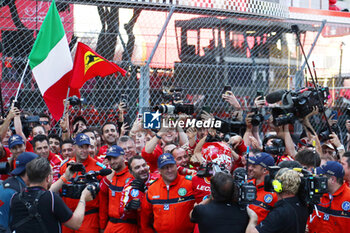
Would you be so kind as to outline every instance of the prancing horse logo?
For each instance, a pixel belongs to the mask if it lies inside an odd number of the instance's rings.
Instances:
[[[84,60],[85,66],[84,74],[86,74],[86,73],[90,67],[94,65],[99,62],[104,61],[103,59],[97,56],[91,52],[89,51],[87,51],[84,56]]]

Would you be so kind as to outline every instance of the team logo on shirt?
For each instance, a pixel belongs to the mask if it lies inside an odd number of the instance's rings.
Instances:
[[[346,211],[350,210],[350,202],[346,201],[344,201],[341,206],[344,211]]]
[[[272,195],[270,194],[266,194],[264,197],[265,204],[266,203],[271,203],[273,199]]]
[[[187,194],[187,190],[184,188],[180,188],[178,191],[178,195],[181,196],[185,196]]]
[[[128,178],[125,180],[125,184],[127,184],[130,180],[132,178]]]
[[[133,197],[137,197],[139,194],[139,190],[135,189],[132,189],[130,193],[131,196]]]

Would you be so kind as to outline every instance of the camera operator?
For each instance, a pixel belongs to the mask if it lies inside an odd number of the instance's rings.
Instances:
[[[16,161],[16,168],[11,173],[12,176],[4,181],[0,185],[0,203],[4,203],[0,207],[0,232],[9,232],[8,223],[9,225],[9,214],[10,206],[9,206],[12,195],[17,192],[21,192],[28,184],[28,178],[26,172],[26,164],[37,157],[39,156],[30,152],[22,152],[18,157]]]
[[[314,212],[310,215],[308,227],[310,233],[337,232],[348,232],[350,224],[350,189],[344,181],[343,179],[344,175],[344,170],[342,166],[338,162],[332,161],[328,161],[327,163],[321,166],[316,168],[316,173],[319,175],[325,175],[328,179],[328,189],[329,193],[325,193],[322,197],[319,204],[317,206],[318,211],[314,210]]]
[[[203,201],[194,207],[190,214],[191,221],[198,224],[199,230],[201,233],[212,232],[226,232],[245,232],[248,222],[248,217],[247,212],[243,207],[243,209],[233,200],[234,192],[234,180],[232,176],[222,172],[217,172],[211,179],[211,183],[210,187],[211,191],[211,197]]]
[[[86,172],[93,171],[98,171],[106,167],[102,164],[98,162],[94,159],[90,157],[89,152],[90,140],[88,136],[84,134],[80,133],[75,137],[75,143],[73,147],[75,156],[71,159],[68,160],[61,165],[60,172],[61,178],[64,183],[68,183],[71,182],[67,180],[63,174],[65,174],[67,167],[71,163],[82,163]],[[99,216],[101,211],[99,207],[100,205],[99,199],[100,191],[98,196],[92,201],[86,203],[86,210],[85,214],[86,216],[82,225],[78,231],[84,232],[91,233],[99,233]],[[71,210],[75,209],[78,203],[78,200],[67,197],[62,198],[66,204]],[[72,231],[63,226],[63,233]],[[83,174],[80,170],[73,177]]]
[[[275,184],[274,188],[277,193],[278,199],[274,207],[264,220],[257,226],[258,217],[254,211],[248,208],[248,214],[250,218],[246,233],[263,232],[290,233],[301,233],[305,232],[306,224],[308,216],[308,211],[307,206],[302,204],[302,203],[297,195],[301,181],[299,173],[293,170],[287,168],[283,168],[278,171],[274,180]]]
[[[253,203],[249,205],[249,208],[253,210],[258,216],[258,220],[257,224],[260,224],[261,221],[264,220],[277,201],[277,193],[267,192],[264,189],[264,182],[265,176],[269,174],[268,166],[274,166],[274,160],[272,156],[267,153],[261,152],[252,157],[249,157],[248,162],[248,179],[252,179],[253,182],[256,187],[257,191],[257,198]]]
[[[272,155],[275,161],[275,165],[282,161],[290,161],[294,160],[292,156],[290,156],[287,152],[285,141],[283,138],[276,135],[269,135],[264,138],[263,143],[263,151]],[[294,144],[292,141],[292,146],[294,146]]]
[[[41,232],[46,233],[61,232],[60,224],[62,223],[69,228],[77,230],[81,225],[84,218],[84,214],[86,202],[92,200],[92,196],[87,186],[82,193],[77,207],[73,213],[64,203],[58,195],[47,190],[51,184],[52,178],[51,168],[49,162],[44,158],[39,157],[33,160],[26,165],[26,170],[29,181],[28,187],[22,192],[14,195],[11,201],[11,230],[18,233],[31,232]]]

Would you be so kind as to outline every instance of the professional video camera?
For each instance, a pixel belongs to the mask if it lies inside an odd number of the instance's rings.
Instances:
[[[247,180],[246,170],[242,168],[237,168],[234,173],[234,195],[233,200],[235,200],[239,205],[243,205],[251,203],[256,199],[256,188],[252,183],[248,183]],[[221,166],[215,163],[210,162],[206,166],[201,168],[197,173],[198,176],[203,177],[210,177],[215,175],[216,173],[221,172],[229,174],[229,171],[224,168],[224,166]]]
[[[239,205],[244,205],[249,204],[255,201],[257,197],[257,191],[255,185],[247,181],[247,173],[246,169],[242,168],[236,168],[234,172],[234,178],[235,182],[234,191],[234,200],[236,200],[237,201]]]
[[[300,168],[294,168],[292,169],[303,174],[301,178],[301,183],[299,188],[298,195],[302,201],[306,203],[308,206],[318,204],[322,195],[328,192],[328,186],[326,177],[320,177],[304,169]],[[270,175],[265,176],[264,185],[264,190],[268,192],[275,192],[273,187],[272,182],[275,178],[276,175],[280,168],[281,167],[275,166],[269,166]]]
[[[266,97],[267,102],[272,104],[282,100],[282,106],[272,108],[272,113],[274,120],[274,124],[277,126],[293,123],[297,119],[303,118],[313,111],[313,110],[316,105],[321,113],[324,109],[323,107],[327,100],[329,96],[329,91],[328,87],[319,87],[317,88],[309,87],[303,89],[292,91],[281,90],[268,94]]]
[[[8,174],[10,171],[10,166],[8,162],[0,162],[0,175],[4,174]]]
[[[113,171],[109,169],[102,169],[99,171],[90,171],[87,173],[75,177],[71,184],[63,184],[62,187],[62,196],[68,197],[74,199],[79,199],[83,190],[84,190],[86,186],[90,185],[94,187],[95,187],[95,189],[88,187],[90,188],[88,188],[94,199],[95,197],[99,191],[99,182],[97,178],[97,176],[104,176],[108,175]]]
[[[182,92],[182,88],[176,87],[177,88],[172,88],[168,90],[167,91],[163,90],[163,97],[164,101],[170,103],[168,104],[163,104],[159,105],[154,108],[155,111],[159,111],[161,113],[175,114],[182,113],[189,115],[192,115],[194,112],[194,105],[192,104],[187,103],[183,103]]]
[[[217,130],[226,135],[228,134],[235,133],[241,135],[243,135],[246,127],[245,123],[240,121],[234,120],[224,120],[218,117],[215,117],[215,121],[221,121],[221,126],[220,128],[216,128]]]
[[[79,98],[79,97],[75,95],[70,97],[69,96],[68,100],[70,104],[70,105],[75,106],[82,105],[80,104],[84,103],[85,99],[83,98]]]

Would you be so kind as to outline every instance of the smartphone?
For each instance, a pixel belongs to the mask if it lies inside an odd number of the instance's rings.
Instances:
[[[203,105],[202,110],[208,113],[211,113],[210,108],[209,106],[204,106]]]
[[[231,91],[231,86],[230,85],[226,85],[225,84],[223,93],[226,94],[227,94],[228,91]]]
[[[128,95],[124,94],[121,94],[120,98],[120,102],[123,102],[127,108],[128,106]]]
[[[338,120],[338,112],[336,110],[332,110],[331,115],[332,116],[333,116],[332,120]]]
[[[262,91],[257,91],[257,93],[256,97],[262,96],[261,97],[262,99],[264,96],[264,92]]]

